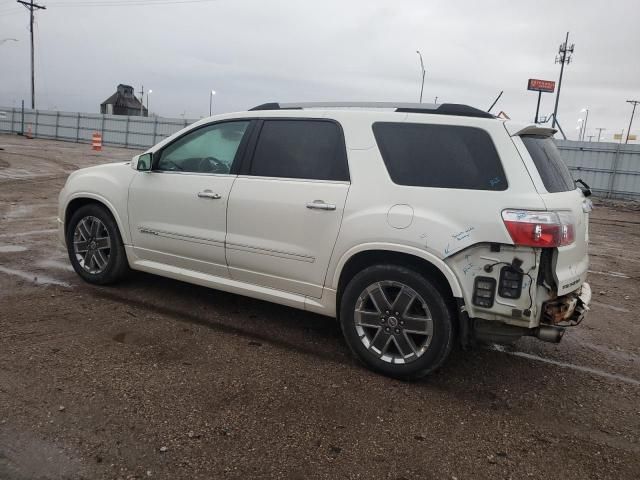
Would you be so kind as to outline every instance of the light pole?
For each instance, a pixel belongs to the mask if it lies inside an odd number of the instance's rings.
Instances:
[[[209,116],[212,116],[212,109],[213,101],[213,97],[216,93],[215,90],[211,90],[210,93],[210,103]]]
[[[581,140],[585,140],[584,139],[586,132],[587,125],[589,113],[589,109],[585,107],[581,111],[581,113],[585,113],[586,112],[585,120],[584,120],[582,132],[582,136]]]
[[[633,106],[632,112],[626,138],[625,144],[627,144],[629,140],[629,137],[634,116],[636,107],[640,102],[640,101],[636,100],[628,100],[625,102],[632,104]]]
[[[601,138],[602,131],[607,129],[605,128],[600,127],[595,129],[599,131],[598,132],[597,142],[600,142]]]
[[[149,94],[150,94],[154,91],[151,89],[150,88],[147,92],[146,103],[148,104],[146,105],[147,111],[147,116],[150,116],[149,101]]]
[[[578,121],[578,126],[576,127],[578,131],[578,141],[580,141],[582,140],[582,136],[584,124],[584,120],[581,118],[579,118]]]
[[[420,51],[416,49],[416,53],[418,54],[420,61],[421,70],[422,76],[421,82],[420,99],[420,103],[422,103],[425,74],[426,72],[424,67],[423,58]]]

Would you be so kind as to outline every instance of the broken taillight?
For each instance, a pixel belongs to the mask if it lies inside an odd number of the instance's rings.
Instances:
[[[573,216],[570,212],[558,211],[503,210],[502,217],[505,225],[513,241],[516,245],[536,247],[557,247],[572,244],[575,239],[575,230]]]

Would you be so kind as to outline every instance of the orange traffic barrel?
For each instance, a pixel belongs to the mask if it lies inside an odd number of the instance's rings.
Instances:
[[[94,132],[92,138],[92,149],[97,151],[101,151],[102,143],[102,138],[100,133],[96,132]]]

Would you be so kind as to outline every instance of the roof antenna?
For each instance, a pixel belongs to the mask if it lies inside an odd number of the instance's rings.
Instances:
[[[503,93],[503,91],[501,91],[489,108],[487,111],[489,113],[490,113],[492,109],[496,104],[502,95]]]

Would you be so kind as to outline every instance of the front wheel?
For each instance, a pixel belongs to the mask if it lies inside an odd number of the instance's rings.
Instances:
[[[395,265],[380,265],[367,268],[356,275],[345,288],[341,301],[340,314],[342,330],[348,344],[355,355],[373,370],[395,378],[414,379],[430,373],[442,364],[449,354],[453,343],[452,315],[443,295],[426,277],[410,269]]]
[[[69,258],[76,273],[89,283],[98,284],[108,284],[116,282],[128,272],[128,263],[122,240],[117,225],[110,212],[99,204],[89,204],[80,208],[74,213],[69,221],[66,233],[66,241]]]

